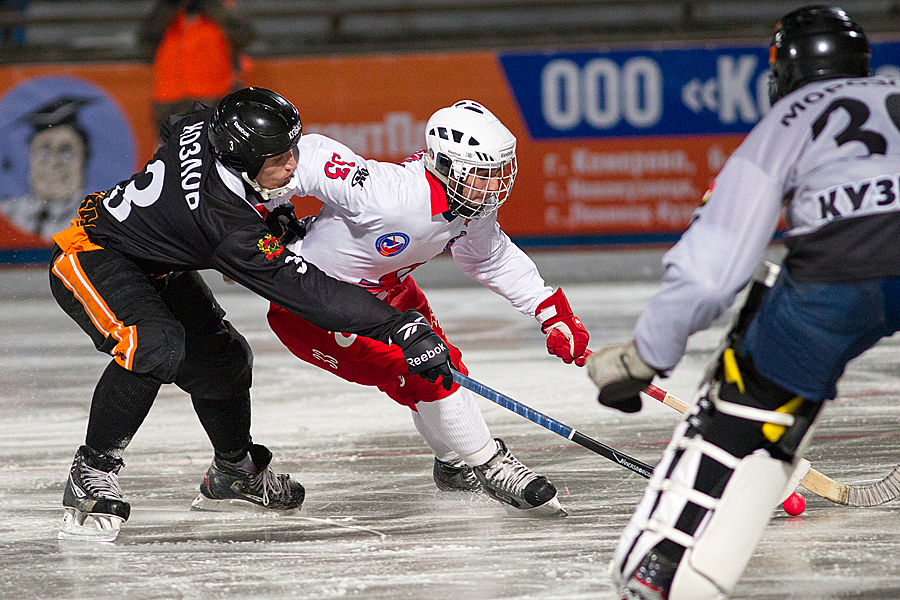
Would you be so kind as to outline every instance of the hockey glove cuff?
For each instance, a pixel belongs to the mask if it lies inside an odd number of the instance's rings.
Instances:
[[[584,366],[587,357],[586,352],[590,336],[578,318],[574,315],[567,299],[560,287],[554,293],[539,304],[536,310],[536,317],[541,323],[542,332],[547,336],[547,348],[549,354],[559,357],[568,365],[574,361],[577,366]]]
[[[625,344],[619,344],[606,347],[588,357],[586,362],[590,378],[599,388],[598,401],[603,405],[629,413],[639,412],[642,406],[639,393],[650,384],[657,371],[645,363],[638,354],[633,340]]]
[[[306,234],[308,225],[315,219],[314,215],[308,216],[298,220],[294,211],[294,205],[289,203],[278,206],[267,214],[265,220],[267,226],[274,236],[279,238],[283,246],[286,245],[297,239],[303,239]]]
[[[408,310],[396,321],[389,341],[400,347],[403,352],[409,371],[433,383],[440,378],[442,387],[448,391],[452,388],[453,382],[449,352],[445,343],[433,330],[423,315],[413,310]]]

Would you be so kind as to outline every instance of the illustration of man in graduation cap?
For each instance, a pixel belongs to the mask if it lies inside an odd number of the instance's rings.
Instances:
[[[0,203],[0,213],[20,229],[43,237],[50,241],[50,236],[67,227],[76,214],[85,193],[85,180],[90,148],[89,135],[78,121],[78,113],[85,106],[93,102],[96,98],[61,96],[24,115],[16,121],[30,126],[31,132],[28,139],[29,189],[27,194]]]

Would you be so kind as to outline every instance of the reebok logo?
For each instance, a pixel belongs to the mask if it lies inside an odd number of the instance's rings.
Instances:
[[[406,361],[411,368],[426,364],[433,359],[447,352],[446,346],[442,343],[439,343],[435,348],[427,350],[418,356],[407,358]]]
[[[428,326],[423,317],[419,317],[414,321],[406,324],[401,327],[398,331],[399,334],[402,334],[402,339],[407,340],[417,332],[419,328],[423,326],[427,327]]]

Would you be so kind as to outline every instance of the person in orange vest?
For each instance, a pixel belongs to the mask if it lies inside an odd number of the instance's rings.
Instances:
[[[139,35],[140,42],[153,50],[153,79],[152,96],[153,114],[157,130],[168,116],[189,112],[197,100],[212,107],[224,96],[242,86],[241,77],[245,56],[243,52],[255,36],[255,32],[247,19],[241,18],[235,10],[235,0],[158,0],[142,25]]]

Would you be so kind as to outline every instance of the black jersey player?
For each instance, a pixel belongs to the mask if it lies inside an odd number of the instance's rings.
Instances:
[[[246,341],[224,317],[224,313],[197,271],[210,268],[324,329],[356,334],[401,346],[413,373],[451,385],[446,346],[416,311],[402,313],[361,288],[335,280],[283,246],[283,240],[297,225],[290,203],[301,122],[295,106],[274,91],[248,87],[226,96],[214,110],[198,104],[194,111],[168,119],[161,128],[162,145],[141,171],[109,190],[88,194],[70,228],[56,234],[49,282],[56,301],[92,339],[97,349],[113,357],[94,390],[84,446],[78,448],[64,493],[65,520],[59,537],[90,535],[113,540],[130,511],[117,480],[123,452],[145,418],[162,384],[174,383],[190,395],[195,410],[216,452],[193,508],[224,509],[237,504],[280,510],[300,507],[305,489],[285,474],[275,474],[269,466],[272,455],[264,446],[252,443],[250,433],[250,397],[252,354]]]

